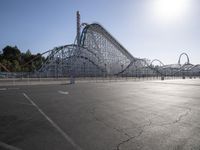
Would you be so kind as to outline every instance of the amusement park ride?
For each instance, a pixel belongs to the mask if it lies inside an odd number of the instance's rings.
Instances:
[[[180,56],[177,64],[168,65],[164,65],[160,60],[156,59],[152,61],[145,59],[136,58],[129,53],[129,51],[122,46],[102,25],[95,23],[92,24],[80,23],[80,15],[77,11],[77,33],[74,44],[64,45],[65,46],[56,47],[41,54],[47,56],[45,61],[40,68],[31,73],[32,76],[37,77],[96,77],[119,76],[138,77],[161,76],[161,77],[168,76],[200,76],[200,65],[194,65],[190,63],[188,55],[186,53],[182,53]],[[180,63],[181,57],[185,55],[187,58],[187,62],[183,64]],[[154,65],[155,62],[156,62],[160,65]]]

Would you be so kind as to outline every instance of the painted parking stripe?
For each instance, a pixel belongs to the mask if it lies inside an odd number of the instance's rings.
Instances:
[[[2,148],[8,150],[22,150],[18,148],[7,144],[0,141],[0,150]]]
[[[64,91],[57,91],[61,94],[68,95],[69,93],[70,92]]]
[[[20,88],[0,88],[0,91],[11,90],[18,90]]]
[[[78,150],[82,150],[82,148],[73,141],[70,137],[70,136],[65,133],[55,122],[42,111],[42,109],[40,109],[38,105],[30,98],[28,96],[26,93],[23,93],[24,97],[38,110],[41,114],[42,115],[46,118],[53,127],[62,135],[65,140],[69,142],[72,146]]]
[[[8,88],[8,90],[18,90],[20,88]]]

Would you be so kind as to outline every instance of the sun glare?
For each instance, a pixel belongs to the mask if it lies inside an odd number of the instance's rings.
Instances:
[[[189,4],[189,0],[155,0],[154,3],[153,9],[156,16],[160,19],[164,21],[167,21],[179,19],[182,17],[184,17],[188,9]]]

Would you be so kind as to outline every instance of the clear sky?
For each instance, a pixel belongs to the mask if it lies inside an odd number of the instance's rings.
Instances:
[[[180,54],[185,51],[190,57],[191,63],[200,64],[200,0],[0,0],[0,50],[7,45],[16,45],[23,51],[30,49],[33,53],[42,52],[54,48],[54,47],[73,43],[75,38],[76,28],[76,11],[79,10],[81,14],[81,21],[88,23],[98,22],[102,25],[129,51],[136,57],[154,59],[159,59],[165,63],[169,64],[176,63]],[[184,56],[182,61],[186,60]]]

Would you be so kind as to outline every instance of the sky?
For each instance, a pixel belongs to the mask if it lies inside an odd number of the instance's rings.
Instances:
[[[91,23],[95,22],[99,23],[107,30],[135,57],[161,60],[165,64],[172,64],[177,63],[179,55],[183,52],[185,52],[189,55],[191,64],[200,64],[200,0],[97,0],[17,0],[0,0],[0,51],[7,45],[16,46],[24,52],[29,49],[30,49],[32,53],[40,53],[58,46],[74,43],[76,31],[76,11],[79,10],[81,15],[81,23]],[[183,55],[182,62],[186,61],[186,59]]]

